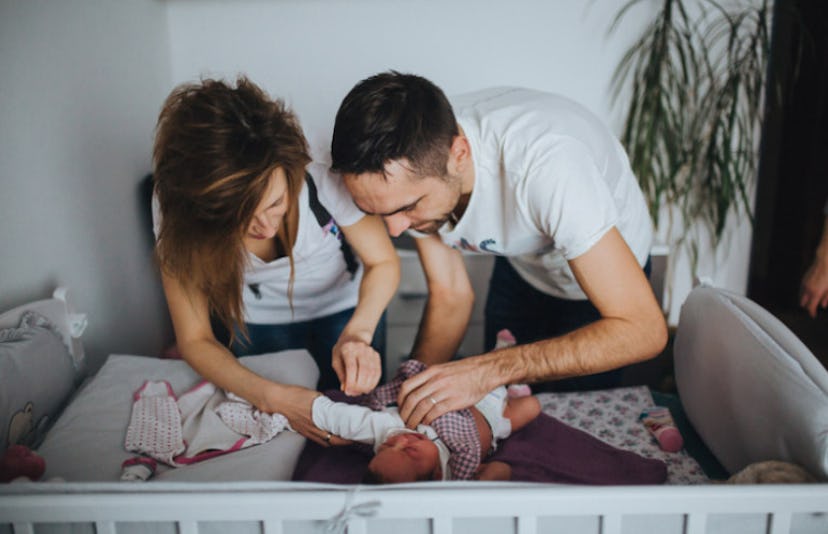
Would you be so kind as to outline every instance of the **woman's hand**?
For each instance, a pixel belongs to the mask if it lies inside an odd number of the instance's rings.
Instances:
[[[346,445],[352,442],[342,439],[316,427],[313,422],[312,415],[312,408],[314,400],[322,394],[300,386],[280,385],[277,389],[273,387],[274,403],[270,405],[278,407],[272,411],[280,413],[286,417],[292,429],[303,436],[322,446],[341,445]]]
[[[344,333],[332,350],[332,366],[340,381],[342,391],[349,396],[355,396],[371,392],[378,385],[382,372],[381,363],[379,354],[373,349],[369,343],[355,336],[349,336]]]

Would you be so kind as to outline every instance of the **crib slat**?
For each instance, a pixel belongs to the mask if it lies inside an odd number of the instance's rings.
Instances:
[[[453,525],[451,517],[439,516],[441,517],[432,517],[432,534],[451,534],[453,529]]]
[[[785,512],[787,513],[773,513],[769,515],[769,523],[768,534],[789,534],[790,532],[792,520],[792,514]]]
[[[95,534],[116,534],[115,523],[110,521],[99,521],[95,523]]]
[[[262,522],[263,534],[283,534],[283,528],[282,521],[278,519],[267,519]]]
[[[352,518],[348,523],[347,534],[367,534],[367,524],[365,520],[361,518]]]
[[[196,521],[177,521],[178,530],[178,534],[198,534],[198,526]]]
[[[602,534],[621,534],[621,528],[622,520],[621,516],[616,514],[606,515],[601,516],[600,525],[601,525],[600,532]]]
[[[705,534],[706,530],[707,514],[703,513],[694,513],[685,515],[684,534]]]
[[[33,523],[14,523],[12,526],[14,534],[34,534]]]
[[[517,534],[537,534],[537,516],[521,516],[517,517],[516,526],[516,530]]]

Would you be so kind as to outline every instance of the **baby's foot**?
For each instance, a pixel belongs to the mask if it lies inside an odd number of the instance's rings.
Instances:
[[[532,392],[530,386],[526,384],[512,384],[507,387],[507,393],[509,398],[519,398],[529,396],[533,393]]]
[[[516,339],[512,333],[507,329],[502,329],[497,333],[496,338],[496,342],[495,349],[505,348],[516,344]]]

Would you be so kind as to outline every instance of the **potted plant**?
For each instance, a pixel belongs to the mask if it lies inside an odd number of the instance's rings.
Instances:
[[[628,95],[628,106],[621,138],[648,203],[651,216],[656,226],[667,223],[671,262],[679,249],[685,248],[696,274],[702,243],[712,253],[719,246],[730,217],[746,217],[753,222],[751,203],[757,172],[760,135],[765,107],[766,74],[770,52],[770,9],[768,0],[738,0],[727,4],[714,0],[659,0],[660,6],[655,16],[623,56],[613,77],[613,93],[616,101],[622,95]],[[631,8],[643,0],[629,0],[618,12],[609,31],[613,31]]]

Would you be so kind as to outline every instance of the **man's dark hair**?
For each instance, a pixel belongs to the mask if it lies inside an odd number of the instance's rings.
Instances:
[[[415,173],[422,176],[442,176],[446,174],[449,151],[454,138],[459,133],[457,123],[450,104],[442,90],[424,77],[389,70],[360,81],[345,97],[336,115],[331,148],[332,170],[343,173],[383,172],[385,164],[390,161],[405,158]]]

